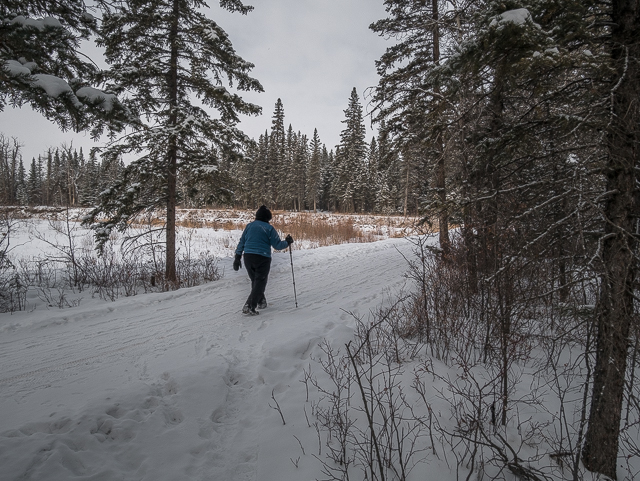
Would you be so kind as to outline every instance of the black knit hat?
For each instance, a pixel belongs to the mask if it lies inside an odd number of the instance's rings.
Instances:
[[[269,222],[272,218],[272,214],[270,210],[264,205],[260,206],[256,213],[255,219],[260,221]]]

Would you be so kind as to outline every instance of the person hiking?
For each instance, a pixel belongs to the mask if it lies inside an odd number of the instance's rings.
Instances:
[[[282,241],[275,228],[269,223],[272,218],[272,212],[263,204],[256,212],[255,219],[245,227],[237,247],[233,264],[233,268],[236,272],[242,267],[241,260],[244,251],[244,264],[251,281],[251,292],[242,310],[243,314],[256,315],[260,313],[255,309],[263,309],[267,307],[267,302],[264,294],[270,270],[271,260],[271,247],[277,250],[282,250],[290,246],[294,241],[290,234]]]

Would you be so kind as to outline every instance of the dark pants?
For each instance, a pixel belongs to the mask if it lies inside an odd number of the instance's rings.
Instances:
[[[244,253],[244,262],[246,270],[251,280],[251,292],[247,300],[247,304],[254,309],[255,309],[260,301],[264,298],[264,294],[266,287],[270,270],[271,258],[262,256],[257,254]]]

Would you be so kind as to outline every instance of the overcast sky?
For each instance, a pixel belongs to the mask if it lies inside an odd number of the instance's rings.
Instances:
[[[256,118],[244,117],[240,126],[249,136],[256,139],[269,128],[276,100],[281,97],[285,112],[285,127],[291,124],[294,129],[310,137],[316,127],[321,140],[331,150],[338,142],[351,89],[355,86],[366,114],[369,99],[366,95],[367,89],[376,85],[377,79],[374,63],[389,44],[368,29],[370,23],[385,16],[382,0],[256,0],[246,2],[256,7],[249,15],[232,14],[220,9],[216,0],[212,0],[210,17],[226,30],[237,52],[246,60],[256,65],[251,74],[264,86],[265,93],[242,93],[243,98],[263,107],[263,114]],[[87,149],[94,145],[87,135],[60,131],[57,127],[27,107],[17,110],[7,107],[0,115],[0,132],[10,137],[16,136],[24,146],[23,153],[25,164],[51,146],[58,146],[65,142]],[[373,134],[369,118],[365,118],[369,141]]]

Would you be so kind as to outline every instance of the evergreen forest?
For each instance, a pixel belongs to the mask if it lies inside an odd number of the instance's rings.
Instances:
[[[279,210],[305,211],[361,212],[391,215],[420,215],[424,199],[428,194],[429,186],[421,182],[414,173],[405,171],[406,159],[392,144],[387,132],[366,141],[362,103],[354,87],[345,110],[346,127],[342,133],[343,142],[328,151],[315,128],[312,137],[294,130],[291,124],[285,129],[284,106],[279,98],[274,110],[272,125],[259,138],[248,141],[240,156],[226,156],[215,150],[212,155],[218,167],[215,175],[194,183],[190,177],[177,179],[178,205],[184,208],[224,207],[252,208],[264,204]],[[98,194],[114,183],[124,171],[125,164],[121,157],[106,157],[94,152],[86,156],[81,150],[65,144],[51,148],[28,163],[22,156],[20,139],[1,137],[0,142],[0,175],[3,187],[2,206],[50,206],[91,207],[98,201]]]
[[[85,130],[110,137],[105,147],[88,154],[70,147],[53,147],[37,159],[21,159],[19,139],[0,138],[0,203],[11,205],[60,205],[92,207],[85,223],[94,227],[98,243],[105,241],[112,229],[125,230],[133,218],[154,208],[166,211],[167,280],[176,279],[170,252],[175,251],[175,207],[233,206],[252,209],[264,203],[274,209],[418,215],[438,231],[438,247],[424,247],[413,271],[425,289],[414,311],[419,336],[439,336],[434,319],[444,315],[434,290],[443,288],[460,309],[480,313],[477,341],[484,353],[502,367],[502,417],[494,422],[506,424],[510,368],[529,333],[524,321],[544,306],[573,311],[573,322],[553,327],[583,347],[590,378],[589,401],[572,459],[615,480],[624,405],[639,407],[633,393],[639,351],[638,285],[640,210],[640,0],[382,0],[388,16],[370,25],[371,32],[388,40],[389,47],[376,62],[379,80],[367,109],[379,132],[375,138],[365,139],[363,105],[356,89],[346,94],[340,144],[326,147],[319,132],[301,132],[285,121],[285,106],[279,99],[263,135],[251,140],[241,131],[240,115],[259,115],[262,109],[241,99],[241,91],[262,91],[260,81],[250,76],[253,65],[237,55],[225,30],[202,14],[202,0],[123,0],[101,3],[100,22],[78,1],[6,0],[0,8],[4,21],[0,26],[0,105],[29,105],[65,129]],[[79,53],[79,41],[91,38],[104,48],[109,69],[99,70]],[[252,10],[239,0],[221,0],[221,6],[243,15]],[[57,24],[28,18],[62,18]]]
[[[0,156],[2,191],[0,202],[7,206],[38,206],[87,207],[92,205],[97,201],[100,192],[112,184],[119,176],[124,166],[122,162],[111,163],[97,159],[92,155],[85,157],[83,150],[67,146],[52,148],[26,165],[20,155],[20,145],[16,139],[10,139],[0,136]]]

